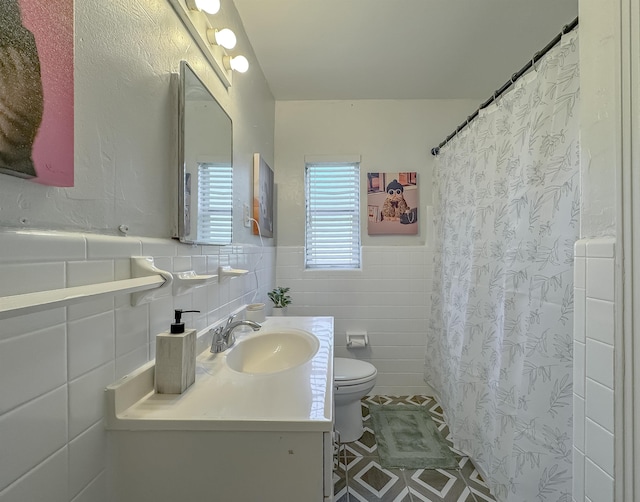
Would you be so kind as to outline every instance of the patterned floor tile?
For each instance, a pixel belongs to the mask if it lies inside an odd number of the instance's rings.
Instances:
[[[491,501],[496,501],[491,494],[488,486],[480,474],[476,469],[469,457],[463,457],[459,463],[461,475],[462,475],[471,491],[475,496],[478,502]]]
[[[441,407],[432,397],[419,395],[399,396],[389,396],[377,395],[364,397],[361,402],[364,431],[363,436],[356,441],[340,445],[340,454],[334,464],[334,502],[495,502],[486,484],[468,457],[453,447],[452,438]],[[380,466],[375,436],[369,411],[369,404],[394,405],[416,405],[425,406],[439,429],[446,438],[452,451],[456,454],[459,466],[457,470],[419,470],[385,469]]]
[[[434,470],[426,470],[406,471],[407,484],[413,499],[417,501],[440,502],[475,502],[475,499],[467,485],[458,471],[454,470],[448,470],[436,469]]]
[[[403,472],[399,469],[384,469],[375,459],[362,457],[355,462],[349,465],[348,474],[348,492],[351,501],[372,502],[410,502],[411,498],[403,476]]]

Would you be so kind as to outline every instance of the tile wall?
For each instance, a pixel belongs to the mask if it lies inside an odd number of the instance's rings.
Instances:
[[[291,287],[292,304],[289,308],[289,315],[329,315],[335,317],[335,356],[366,360],[375,365],[378,371],[376,386],[372,393],[391,395],[422,394],[431,392],[423,380],[424,356],[427,319],[430,313],[433,251],[425,246],[363,246],[362,251],[362,269],[358,271],[312,271],[304,269],[304,247],[279,247],[277,252],[276,284]],[[366,349],[351,350],[346,347],[346,331],[367,331],[370,343]]]
[[[71,233],[35,232],[0,232],[0,297],[129,278],[131,255],[152,255],[158,268],[174,272],[192,270],[200,274],[216,273],[220,264],[253,271],[246,275],[199,287],[184,295],[173,297],[170,292],[148,304],[132,308],[129,295],[94,300],[32,314],[0,320],[0,498],[0,502],[107,502],[108,486],[106,476],[106,436],[103,424],[103,388],[155,356],[155,334],[167,330],[175,308],[198,309],[201,314],[185,314],[186,324],[202,330],[244,304],[253,301],[255,290],[264,299],[273,282],[276,248],[235,245],[224,247],[183,245],[171,240],[119,237]]]
[[[575,277],[574,372],[574,440],[573,463],[573,501],[603,502],[614,500],[614,338],[616,305],[614,292],[615,250],[615,240],[611,238],[579,240],[575,245]]]

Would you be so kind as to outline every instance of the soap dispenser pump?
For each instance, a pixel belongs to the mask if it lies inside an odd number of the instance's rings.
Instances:
[[[181,394],[195,382],[196,350],[197,333],[195,329],[185,329],[185,325],[182,321],[182,314],[189,312],[200,312],[196,310],[190,310],[174,309],[174,321],[170,327],[170,331],[158,334],[156,338],[155,391],[160,394]]]

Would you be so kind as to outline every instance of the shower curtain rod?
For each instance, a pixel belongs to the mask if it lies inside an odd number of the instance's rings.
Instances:
[[[434,156],[438,155],[441,148],[445,145],[475,118],[479,115],[479,111],[487,107],[505,92],[539,60],[557,44],[561,39],[563,35],[569,33],[578,26],[578,16],[572,22],[564,26],[561,32],[555,37],[541,50],[535,53],[532,59],[525,64],[520,70],[512,75],[511,79],[507,81],[504,85],[494,92],[491,97],[479,106],[479,108],[462,123],[443,141],[437,147],[431,148],[431,154]]]

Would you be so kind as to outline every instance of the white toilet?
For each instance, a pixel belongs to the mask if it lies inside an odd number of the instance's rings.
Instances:
[[[374,388],[377,370],[371,363],[358,360],[338,357],[334,359],[334,391],[335,413],[335,430],[339,432],[341,442],[345,443],[355,441],[361,437],[364,431],[363,427],[360,400]]]

